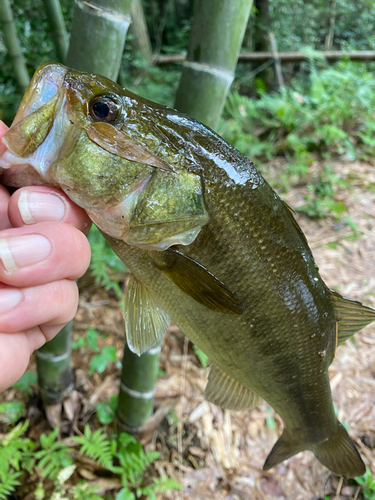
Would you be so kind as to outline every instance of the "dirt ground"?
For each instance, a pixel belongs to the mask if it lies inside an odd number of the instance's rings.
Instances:
[[[361,488],[335,477],[315,459],[312,453],[303,452],[266,473],[261,470],[266,457],[283,429],[281,420],[266,403],[249,412],[234,412],[223,410],[204,400],[203,393],[208,373],[201,365],[187,339],[172,325],[164,339],[160,365],[164,375],[158,379],[155,397],[156,407],[162,407],[172,401],[176,406],[156,428],[151,425],[149,434],[144,438],[147,447],[157,449],[162,457],[156,464],[157,473],[173,476],[183,484],[183,490],[160,498],[182,500],[268,500],[279,499],[298,500],[339,499],[363,499]],[[331,166],[341,177],[350,181],[350,186],[337,191],[335,198],[344,202],[357,229],[330,219],[311,219],[297,212],[296,217],[308,240],[323,278],[330,288],[375,308],[375,172],[373,166],[361,163],[337,163]],[[375,397],[375,325],[371,325],[356,335],[354,341],[349,341],[338,349],[336,358],[330,369],[331,385],[339,420],[347,425],[368,467],[375,473]],[[91,354],[82,349],[74,352],[76,390],[59,412],[49,415],[49,421],[61,426],[62,431],[89,421],[98,426],[94,413],[95,405],[117,392],[119,371],[113,366],[102,374],[86,375]],[[100,289],[88,289],[82,293],[74,329],[76,337],[91,327],[109,335],[101,340],[101,345],[115,344],[120,360],[123,341],[123,322],[116,300]],[[37,405],[37,395],[34,400],[28,402],[31,418],[31,437],[37,438],[40,433],[49,429],[48,424]],[[281,196],[293,207],[303,205],[307,186],[302,185]],[[266,177],[276,177],[283,164],[269,165],[269,173]],[[11,388],[3,396],[3,400],[11,400],[19,397],[18,392]]]

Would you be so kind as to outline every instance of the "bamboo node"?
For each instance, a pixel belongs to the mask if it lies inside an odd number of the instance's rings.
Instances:
[[[132,389],[128,388],[122,381],[121,386],[121,390],[125,392],[131,396],[135,398],[142,399],[152,399],[154,396],[154,391],[142,392]]]

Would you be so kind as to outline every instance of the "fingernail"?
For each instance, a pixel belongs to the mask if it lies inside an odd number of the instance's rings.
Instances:
[[[5,238],[0,240],[0,258],[6,271],[11,272],[23,267],[35,264],[45,259],[51,252],[52,247],[48,239],[40,235],[26,235],[21,237]]]
[[[18,305],[22,298],[22,292],[17,289],[0,289],[0,315],[8,312]]]
[[[62,220],[65,215],[65,205],[61,198],[52,194],[32,192],[25,190],[23,190],[20,195],[18,205],[21,216],[25,224],[33,224],[39,222],[55,220],[57,221]]]

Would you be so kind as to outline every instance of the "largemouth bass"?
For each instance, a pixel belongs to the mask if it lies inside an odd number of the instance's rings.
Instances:
[[[207,399],[225,408],[240,410],[253,408],[264,399],[282,416],[285,427],[263,466],[267,470],[302,450],[309,450],[334,473],[352,478],[364,474],[365,466],[353,442],[335,415],[327,371],[338,345],[375,319],[375,311],[329,290],[321,278],[306,240],[290,209],[272,189],[250,161],[211,130],[185,115],[137,96],[104,77],[75,71],[58,64],[46,64],[37,70],[19,108],[13,124],[2,140],[8,148],[0,160],[3,183],[11,186],[48,185],[60,188],[76,203],[85,209],[132,273],[125,297],[125,319],[127,339],[132,350],[139,355],[160,340],[171,319],[212,361],[205,395]]]

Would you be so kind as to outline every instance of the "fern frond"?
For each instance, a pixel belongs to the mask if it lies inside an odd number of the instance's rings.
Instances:
[[[20,483],[17,479],[21,474],[21,472],[13,471],[8,471],[5,473],[0,473],[0,500],[6,500],[10,494],[14,492],[16,486],[20,485]]]
[[[71,465],[73,461],[71,455],[71,450],[62,442],[56,442],[59,431],[58,427],[48,435],[41,434],[40,441],[43,448],[34,455],[39,461],[37,466],[43,477],[50,478],[51,480],[55,480],[62,469]]]
[[[20,437],[27,429],[29,424],[29,423],[28,419],[23,423],[24,424],[20,423],[13,428],[10,432],[6,434],[2,441],[2,444],[5,448],[12,441]]]
[[[100,428],[92,434],[90,428],[87,424],[84,431],[84,436],[74,437],[74,440],[82,445],[80,451],[80,453],[85,455],[90,458],[96,460],[100,465],[109,470],[112,470],[113,466],[113,459],[111,451],[111,442]]]

